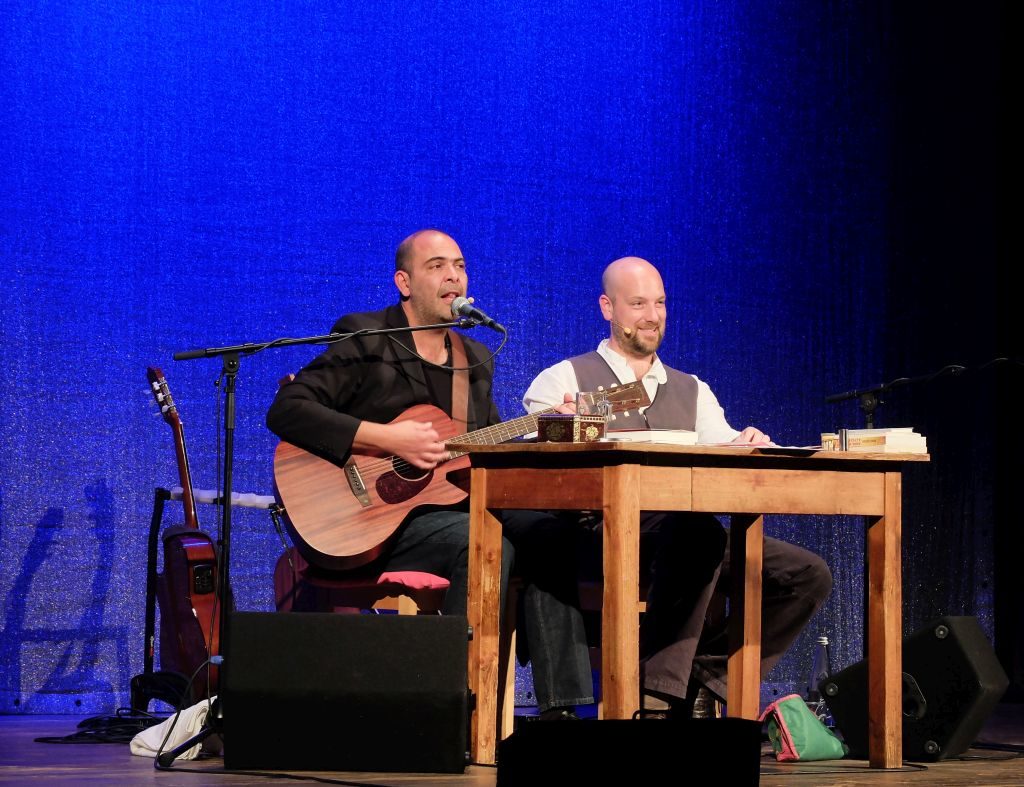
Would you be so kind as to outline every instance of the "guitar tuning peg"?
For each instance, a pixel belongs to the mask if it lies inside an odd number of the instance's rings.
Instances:
[[[618,384],[616,383],[612,383],[610,387],[613,388],[617,387]]]
[[[599,391],[603,391],[604,390],[604,386],[598,386],[597,390]]]
[[[623,417],[629,418],[629,411],[627,410],[623,412]]]

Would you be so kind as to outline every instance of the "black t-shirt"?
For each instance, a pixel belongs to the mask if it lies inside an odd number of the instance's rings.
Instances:
[[[448,416],[452,418],[452,384],[453,372],[449,369],[442,369],[428,363],[421,361],[425,380],[430,394],[431,402],[444,411]],[[444,364],[449,367],[453,364],[450,346],[446,337],[446,343],[448,347],[448,356]]]

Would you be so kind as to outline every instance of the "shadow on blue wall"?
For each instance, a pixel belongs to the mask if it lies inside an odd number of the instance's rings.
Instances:
[[[34,695],[44,696],[47,710],[61,712],[94,705],[92,696],[106,698],[114,691],[110,681],[102,677],[105,645],[115,647],[118,678],[126,685],[130,677],[128,642],[129,629],[123,625],[112,625],[104,621],[111,590],[111,579],[119,548],[115,534],[114,499],[106,480],[98,479],[84,490],[97,552],[82,567],[93,572],[84,609],[76,622],[66,627],[47,627],[47,622],[59,618],[63,605],[72,603],[70,598],[45,589],[35,581],[53,565],[55,543],[64,529],[65,515],[61,508],[48,509],[36,526],[17,575],[6,598],[2,662],[5,666],[4,688],[16,708],[23,703],[31,710]],[[37,644],[50,644],[48,660],[53,665],[41,686],[28,692],[22,684],[21,662],[27,648]],[[50,614],[40,616],[36,608],[48,610]]]

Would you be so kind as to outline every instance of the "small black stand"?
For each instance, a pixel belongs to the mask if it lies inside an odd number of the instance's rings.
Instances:
[[[180,352],[173,355],[174,360],[189,360],[221,356],[225,397],[223,483],[220,500],[222,508],[222,522],[219,542],[217,603],[221,609],[219,637],[222,666],[220,680],[223,685],[225,671],[230,669],[227,616],[231,613],[229,602],[229,581],[232,484],[235,418],[235,388],[242,353],[249,355],[268,348],[304,344],[330,344],[359,336],[405,333],[458,327],[469,328],[479,325],[479,320],[461,318],[457,321],[429,325],[379,329],[369,329],[348,333],[337,333],[301,338],[287,338],[264,342]],[[193,736],[173,749],[159,754],[155,761],[155,768],[166,769],[182,754],[221,730],[223,712],[219,695],[214,701],[202,729]]]
[[[147,713],[150,700],[160,700],[173,707],[191,703],[191,688],[187,677],[179,672],[166,671],[154,672],[154,660],[156,645],[156,634],[155,630],[157,598],[157,563],[160,527],[162,522],[165,503],[172,498],[170,490],[159,486],[156,490],[147,546],[147,570],[144,639],[144,667],[142,673],[133,677],[130,686],[130,702],[133,713]]]
[[[882,401],[875,392],[870,392],[861,394],[858,399],[858,405],[865,417],[865,428],[874,428],[874,412]]]

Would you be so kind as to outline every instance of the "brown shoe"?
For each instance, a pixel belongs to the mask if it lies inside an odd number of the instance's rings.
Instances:
[[[665,719],[672,718],[674,714],[678,716],[678,709],[676,705],[662,695],[646,692],[642,692],[641,697],[641,707],[637,714],[637,718],[650,719]]]

